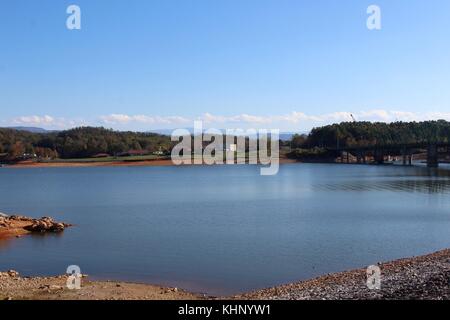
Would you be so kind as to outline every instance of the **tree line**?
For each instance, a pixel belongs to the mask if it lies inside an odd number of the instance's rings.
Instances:
[[[296,135],[292,138],[291,145],[294,148],[308,149],[317,148],[331,149],[347,147],[358,147],[384,145],[394,145],[424,143],[446,143],[450,142],[450,122],[443,120],[437,121],[411,122],[400,122],[386,123],[378,122],[374,123],[368,122],[346,122],[315,128],[307,135]]]
[[[25,155],[35,155],[40,158],[60,158],[64,159],[79,158],[87,158],[102,154],[116,156],[134,150],[140,150],[150,153],[157,151],[161,151],[166,154],[170,153],[175,143],[171,141],[170,136],[153,133],[127,132],[114,131],[110,129],[89,127],[82,127],[69,130],[57,132],[36,133],[4,128],[0,128],[0,159],[13,161],[19,159]],[[346,147],[411,144],[420,143],[450,143],[450,122],[439,119],[439,121],[382,123],[360,122],[346,122],[315,128],[307,135],[294,135],[290,142],[281,142],[282,146],[288,144],[300,157],[308,157],[317,158],[330,155],[329,150]]]
[[[0,128],[0,155],[3,159],[12,160],[16,160],[27,155],[35,155],[41,158],[61,158],[65,159],[76,158],[86,158],[101,154],[117,155],[133,150],[144,150],[149,153],[157,151],[170,152],[172,145],[170,137],[153,133],[121,132],[103,128],[83,127],[58,132],[36,133],[4,128]]]

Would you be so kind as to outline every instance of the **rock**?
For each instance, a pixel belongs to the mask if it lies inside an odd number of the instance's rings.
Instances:
[[[10,217],[6,214],[0,212],[0,218],[7,218]]]
[[[17,215],[11,215],[13,216],[9,216],[8,219],[14,221],[32,221],[33,219],[28,217]]]
[[[0,278],[10,277],[13,278],[17,278],[19,277],[19,273],[17,271],[13,270],[10,270],[6,272],[0,272]]]
[[[63,231],[65,229],[65,225],[62,223],[58,223],[54,224],[54,229],[57,231]]]
[[[7,270],[7,273],[9,276],[10,277],[16,278],[19,277],[19,273],[17,271],[13,270],[9,270],[8,272]]]
[[[9,230],[9,235],[18,237],[22,234],[24,230],[31,232],[40,233],[44,233],[49,232],[58,233],[63,231],[72,225],[68,224],[55,221],[49,217],[43,217],[40,219],[35,219],[23,216],[16,215],[12,215],[8,217],[0,216],[0,231],[4,232],[5,228],[8,234]]]
[[[69,227],[70,225],[68,224],[56,222],[51,218],[49,217],[41,217],[43,218],[37,220],[33,220],[33,221],[32,225],[25,227],[26,230],[33,232],[45,233],[46,232],[61,232],[65,230],[65,228]]]
[[[53,291],[64,290],[64,287],[57,285],[42,285],[44,286],[40,286],[39,289],[44,290]]]
[[[60,290],[64,290],[64,287],[56,285],[50,285],[49,288],[49,290],[54,291]]]
[[[0,216],[0,227],[5,227],[5,228],[10,226],[10,222],[8,217],[6,217]]]

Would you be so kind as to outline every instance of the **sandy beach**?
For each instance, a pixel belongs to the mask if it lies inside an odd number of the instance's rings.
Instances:
[[[67,283],[68,276],[65,275],[52,277],[22,277],[13,270],[8,272],[0,272],[0,300],[194,300],[203,299],[203,295],[194,294],[175,288],[171,288],[154,285],[141,284],[107,281],[90,281],[87,277],[83,277],[81,281],[81,289],[77,290],[68,290]]]

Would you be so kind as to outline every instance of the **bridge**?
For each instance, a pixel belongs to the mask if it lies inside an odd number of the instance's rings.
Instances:
[[[356,162],[362,164],[367,163],[367,158],[372,157],[376,163],[381,164],[385,163],[386,159],[393,156],[396,157],[400,156],[402,160],[403,165],[412,165],[413,155],[425,151],[427,155],[426,160],[428,167],[439,167],[439,157],[445,157],[450,155],[450,143],[432,143],[425,142],[421,143],[401,144],[394,144],[363,146],[356,146],[333,148],[328,148],[328,150],[336,152],[340,155],[343,163],[350,163],[350,156],[356,158]]]

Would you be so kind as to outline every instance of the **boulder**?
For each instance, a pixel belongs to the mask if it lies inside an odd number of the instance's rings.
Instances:
[[[7,227],[6,220],[3,220],[5,219],[0,218],[0,227]]]
[[[10,226],[10,222],[8,218],[2,217],[0,217],[0,227],[2,227],[6,228]]]
[[[55,291],[64,290],[64,287],[57,285],[45,285],[42,287],[40,288],[46,289],[50,291]]]
[[[18,272],[14,270],[9,270],[8,273],[10,277],[17,277],[19,276],[19,272]]]
[[[49,232],[61,232],[65,230],[65,228],[69,227],[70,225],[68,224],[56,222],[51,218],[49,217],[44,217],[42,218],[37,220],[33,220],[33,223],[29,226],[25,227],[26,230],[33,232],[38,232],[42,233]]]
[[[19,277],[19,273],[16,271],[14,270],[10,270],[6,272],[0,272],[0,278],[5,277],[17,278]]]
[[[34,220],[28,217],[17,215],[11,215],[13,216],[9,216],[8,219],[14,221],[31,221]]]

